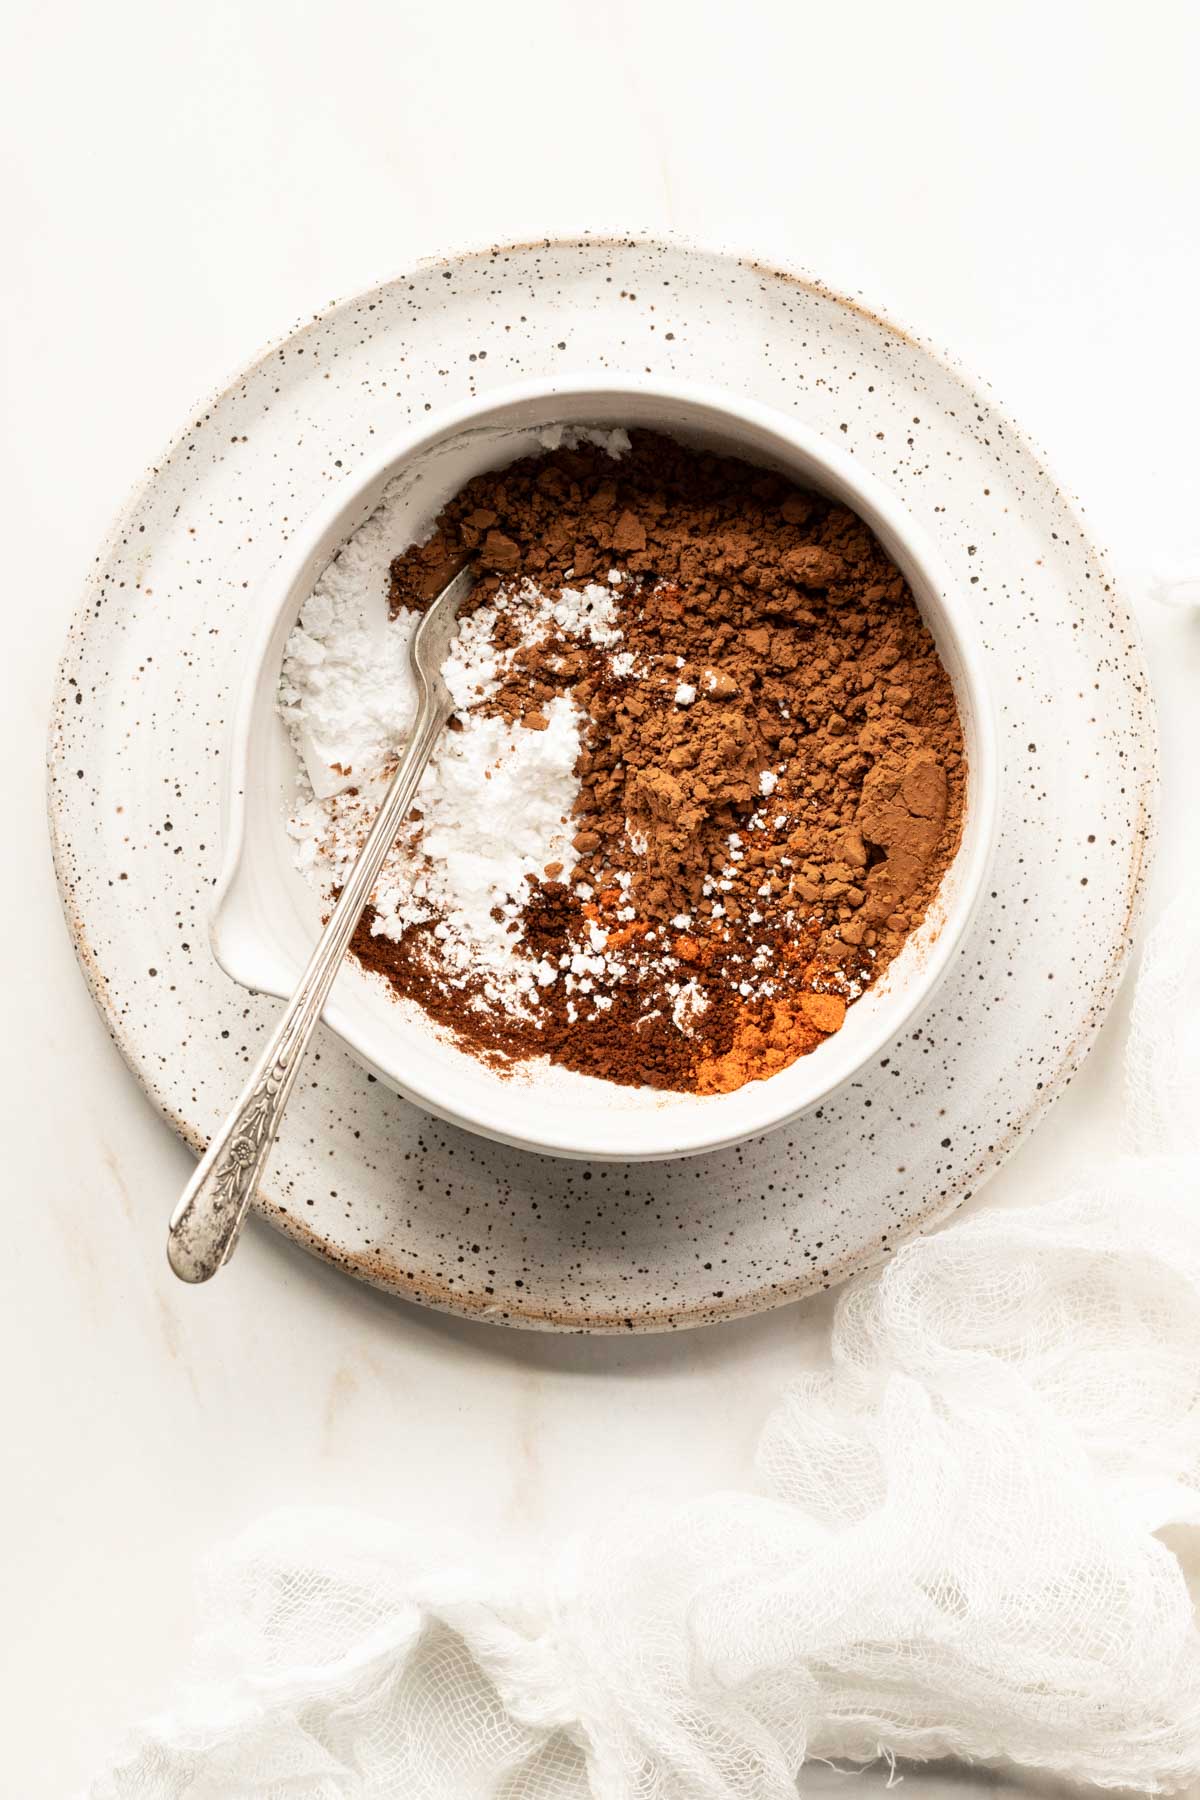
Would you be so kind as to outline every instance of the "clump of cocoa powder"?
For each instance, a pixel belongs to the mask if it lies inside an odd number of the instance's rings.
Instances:
[[[553,597],[593,579],[609,585],[620,649],[550,629],[534,642],[523,641],[518,603],[496,613],[495,644],[512,653],[501,687],[478,703],[534,730],[544,728],[547,703],[567,691],[585,716],[571,883],[552,865],[527,894],[512,954],[565,967],[578,947],[605,938],[605,979],[557,981],[540,995],[535,1018],[482,1011],[470,987],[447,984],[432,929],[413,929],[398,943],[371,935],[369,914],[355,940],[356,953],[480,1053],[505,1061],[539,1055],[608,1080],[703,1092],[724,1091],[781,1069],[840,1027],[848,1004],[884,971],[923,916],[958,845],[966,780],[962,736],[951,685],[905,581],[857,515],[770,472],[639,431],[619,460],[590,444],[532,457],[475,478],[442,512],[432,537],[392,563],[391,607],[420,607],[468,557],[480,571],[472,608],[533,591]]]

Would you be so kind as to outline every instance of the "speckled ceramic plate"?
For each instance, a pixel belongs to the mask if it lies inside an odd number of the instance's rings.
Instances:
[[[1151,830],[1155,763],[1152,713],[1137,635],[1076,515],[1021,434],[948,362],[883,318],[820,284],[726,255],[662,242],[585,240],[490,250],[424,266],[305,323],[197,413],[126,508],[98,562],[64,655],[51,735],[51,820],[59,880],[82,967],[119,1048],[171,1125],[198,1148],[230,1104],[277,1003],[250,997],[220,973],[207,947],[207,905],[220,859],[218,756],[256,590],[296,524],[363,455],[372,437],[522,377],[629,370],[718,384],[795,414],[848,449],[902,497],[976,600],[999,703],[1004,795],[995,873],[963,951],[923,1018],[830,1103],[767,1138],[682,1163],[587,1166],[510,1150],[440,1124],[384,1089],[326,1032],[312,1083],[297,1090],[271,1168],[264,1213],[300,1242],[357,1276],[427,1304],[519,1325],[588,1330],[661,1329],[706,1323],[781,1303],[845,1278],[966,1198],[1008,1153],[1078,1066],[1113,995],[1130,946]]]

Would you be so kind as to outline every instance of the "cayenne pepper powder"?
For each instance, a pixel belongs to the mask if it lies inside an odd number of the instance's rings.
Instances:
[[[353,952],[477,1054],[503,1067],[537,1056],[615,1082],[711,1094],[778,1072],[841,1027],[847,1006],[882,974],[924,916],[959,843],[966,775],[961,728],[950,683],[907,584],[864,523],[849,510],[761,468],[639,431],[618,461],[593,444],[557,449],[475,477],[441,512],[431,537],[392,562],[390,606],[420,609],[467,558],[481,571],[468,610],[495,605],[494,644],[508,655],[497,688],[476,703],[529,730],[546,729],[546,706],[568,692],[584,717],[570,880],[556,863],[528,880],[511,954],[561,971],[525,1015],[482,1004],[477,983],[448,980],[434,925],[415,925],[398,941],[372,933],[369,911],[355,936]],[[549,627],[539,636],[522,629],[521,595],[553,598],[591,578],[608,581],[621,650]]]

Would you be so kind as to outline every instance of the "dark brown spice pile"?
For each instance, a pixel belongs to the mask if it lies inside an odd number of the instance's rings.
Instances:
[[[574,839],[578,860],[568,882],[555,864],[529,882],[512,955],[563,969],[525,1017],[479,1007],[478,991],[448,983],[432,926],[412,927],[399,943],[371,935],[369,913],[354,940],[355,953],[479,1054],[504,1063],[539,1055],[611,1081],[715,1093],[776,1072],[841,1026],[847,1004],[884,971],[924,915],[958,844],[966,779],[961,729],[949,681],[904,580],[856,515],[771,473],[639,431],[619,460],[594,445],[560,449],[475,478],[442,512],[433,536],[392,564],[391,607],[421,607],[468,556],[482,572],[470,605],[498,604],[495,644],[513,653],[500,690],[479,703],[533,730],[545,728],[545,706],[568,690],[586,718]],[[553,630],[534,644],[522,640],[521,593],[552,596],[610,573],[625,672],[614,673],[613,649]],[[572,977],[569,960],[603,940],[602,968]]]

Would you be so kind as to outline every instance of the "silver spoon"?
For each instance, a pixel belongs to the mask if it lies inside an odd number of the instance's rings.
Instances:
[[[168,1236],[168,1256],[175,1275],[196,1284],[211,1278],[231,1255],[247,1211],[256,1192],[307,1047],[363,909],[414,799],[422,774],[454,707],[440,671],[458,629],[457,611],[475,581],[469,566],[456,575],[429,606],[410,640],[409,657],[418,688],[418,706],[412,734],[371,829],[295,991],[231,1113],[211,1141],[172,1216]]]

